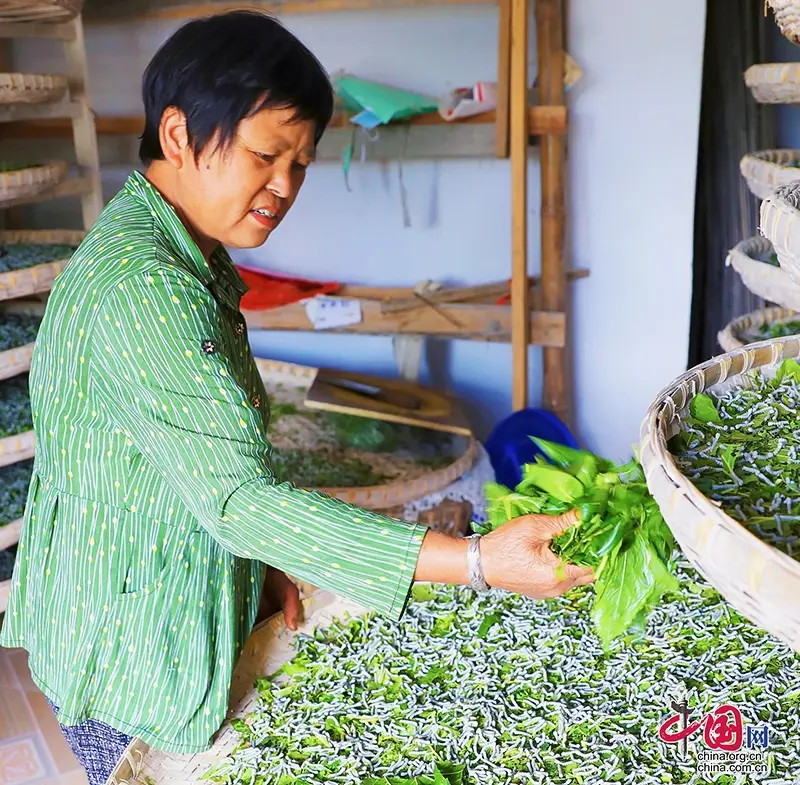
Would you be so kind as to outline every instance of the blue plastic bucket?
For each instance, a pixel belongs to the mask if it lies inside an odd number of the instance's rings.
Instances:
[[[514,488],[522,480],[521,465],[533,462],[536,456],[542,453],[530,437],[535,437],[574,448],[578,447],[577,442],[565,424],[553,413],[543,409],[528,408],[516,412],[500,422],[493,430],[485,444],[498,483]]]

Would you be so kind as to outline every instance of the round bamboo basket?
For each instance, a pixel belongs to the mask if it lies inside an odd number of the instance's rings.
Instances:
[[[303,622],[295,633],[287,629],[282,614],[277,614],[254,628],[238,662],[232,678],[228,715],[226,721],[217,733],[209,750],[203,753],[181,755],[162,752],[151,748],[143,741],[135,739],[130,743],[108,780],[109,785],[187,785],[199,782],[203,774],[212,766],[231,753],[240,742],[239,734],[231,727],[231,721],[242,717],[258,708],[258,694],[253,684],[256,677],[272,674],[295,656],[294,642],[295,636],[312,634],[315,629],[327,627],[336,618],[349,614],[354,616],[364,613],[364,608],[323,591],[317,591],[303,600]]]
[[[775,251],[772,245],[765,237],[754,236],[740,242],[730,251],[726,260],[726,266],[732,266],[736,271],[749,291],[768,302],[777,304],[785,308],[800,310],[800,286],[792,281],[787,272],[781,266],[762,261]]]
[[[41,22],[50,23],[70,21],[80,13],[84,0],[0,0],[0,21],[9,22]]]
[[[718,341],[724,352],[728,352],[738,349],[750,344],[760,342],[769,338],[759,333],[759,328],[766,325],[774,325],[789,322],[800,322],[800,312],[779,307],[770,307],[755,311],[732,320],[723,330],[718,333]]]
[[[776,22],[784,36],[796,44],[800,44],[800,1],[796,0],[767,0],[773,11]]]
[[[691,398],[704,391],[720,391],[747,384],[750,373],[759,370],[769,375],[775,372],[782,359],[800,357],[800,337],[791,337],[761,342],[722,355],[695,367],[680,376],[661,392],[648,410],[641,427],[641,461],[648,486],[683,552],[702,575],[744,616],[800,653],[800,563],[757,537],[728,515],[714,502],[701,493],[679,470],[666,443],[678,432],[681,418],[686,416]]]
[[[17,103],[36,104],[58,101],[67,93],[68,83],[66,76],[59,74],[0,73],[0,104],[13,104]]]
[[[793,182],[800,179],[800,150],[783,149],[760,151],[745,155],[740,162],[740,170],[751,192],[762,200],[768,198],[777,187]]]
[[[0,172],[0,204],[33,197],[62,181],[66,176],[68,168],[66,162],[54,162],[23,168]]]
[[[22,527],[23,519],[18,519],[4,526],[0,526],[0,551],[4,550],[18,542]]]
[[[800,102],[800,63],[771,63],[754,65],[747,69],[744,74],[745,83],[756,101],[763,104],[788,104]]]
[[[49,291],[54,281],[68,262],[68,257],[23,269],[0,274],[0,301],[24,297]],[[10,231],[0,232],[0,244],[9,245],[31,243],[69,245],[78,246],[85,236],[85,231],[61,230],[33,230],[31,231]]]
[[[35,453],[35,435],[33,429],[25,432],[0,439],[0,467],[6,466],[26,460],[33,457]]]
[[[464,449],[450,464],[438,469],[426,469],[413,479],[395,481],[380,485],[356,487],[319,487],[314,490],[366,509],[384,511],[392,509],[443,489],[468,472],[475,464],[480,454],[479,446],[474,438],[464,439]],[[270,360],[256,359],[259,372],[269,392],[271,385],[280,384],[285,388],[308,389],[313,382],[317,372],[315,368]]]

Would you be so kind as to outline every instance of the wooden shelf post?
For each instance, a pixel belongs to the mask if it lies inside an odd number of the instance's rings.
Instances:
[[[511,0],[510,103],[510,139],[512,238],[512,280],[511,287],[512,329],[512,402],[514,411],[527,407],[529,398],[528,375],[530,301],[528,281],[527,232],[527,200],[529,140],[528,107],[528,64],[529,0]]]
[[[565,137],[545,133],[541,138],[540,150],[541,168],[541,280],[542,308],[549,311],[564,312],[566,308],[566,287],[564,249],[565,200]],[[539,103],[564,105],[564,77],[565,69],[563,0],[536,0],[536,20],[539,96]],[[567,422],[571,414],[567,388],[566,348],[543,348],[543,406]]]

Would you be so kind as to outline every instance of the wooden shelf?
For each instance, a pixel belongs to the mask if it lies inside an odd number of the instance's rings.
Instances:
[[[395,313],[383,313],[381,300],[361,300],[362,321],[341,330],[319,330],[320,333],[345,333],[375,335],[389,335],[400,334],[493,342],[509,342],[511,338],[511,310],[510,306],[484,305],[440,305],[436,310],[426,309]],[[256,311],[243,311],[248,326],[253,329],[297,331],[315,331],[301,302],[276,308]],[[536,345],[561,348],[565,345],[565,314],[532,310],[530,314],[530,342]]]
[[[22,139],[67,137],[72,135],[71,122],[61,118],[46,118],[7,123],[0,128],[0,138],[13,139]],[[567,130],[567,112],[565,106],[536,106],[529,109],[530,135],[553,134],[565,134]],[[99,116],[94,119],[97,134],[103,136],[140,136],[144,126],[144,118],[140,116],[123,116],[119,117]],[[449,122],[444,120],[437,114],[433,113],[416,117],[409,122],[393,124],[389,127],[425,126],[456,127],[482,125],[495,125],[495,112],[491,111],[461,121]],[[348,128],[349,124],[347,115],[337,114],[331,122],[330,129]]]
[[[0,209],[7,209],[13,207],[40,203],[59,198],[78,196],[83,196],[92,192],[93,186],[92,179],[88,176],[79,176],[66,179],[54,186],[49,188],[34,196],[7,201],[0,203]]]
[[[77,34],[73,23],[64,23],[52,24],[32,22],[0,22],[0,38],[48,38],[69,41],[75,40]]]
[[[41,119],[64,119],[71,134],[71,119],[79,116],[81,112],[81,103],[65,100],[53,103],[31,104],[20,103],[0,105],[0,123],[24,122]]]
[[[428,7],[432,5],[455,5],[496,4],[496,0],[413,0],[279,0],[272,2],[261,0],[252,0],[248,3],[214,2],[199,3],[186,0],[87,0],[83,13],[86,25],[144,19],[184,19],[248,7],[283,15],[366,10],[385,10],[403,7]]]

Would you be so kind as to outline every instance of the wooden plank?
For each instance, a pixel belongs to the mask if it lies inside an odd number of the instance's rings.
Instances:
[[[70,96],[79,104],[79,111],[71,120],[76,161],[81,170],[90,183],[90,187],[81,197],[84,229],[88,230],[98,219],[103,209],[103,201],[98,144],[93,113],[90,107],[90,100],[88,86],[88,67],[82,21],[79,15],[73,22],[75,33],[74,39],[64,43],[64,51],[70,85]]]
[[[564,256],[565,190],[564,186],[566,173],[564,141],[562,137],[546,135],[541,138],[541,231],[542,309],[564,311],[566,307],[565,262]],[[537,47],[540,97],[541,103],[564,103],[564,25],[562,0],[536,0]],[[567,388],[567,356],[565,350],[560,348],[546,348],[543,354],[543,405],[569,424],[570,404]]]
[[[528,140],[529,135],[528,88],[528,51],[529,7],[528,0],[511,0],[510,110],[510,128],[512,240],[511,326],[512,342],[512,406],[514,411],[526,408],[529,402],[528,369],[530,315],[528,276],[527,236]]]
[[[71,126],[68,121],[61,119],[43,119],[8,124],[0,127],[0,138],[47,138],[61,136],[65,137],[71,135]],[[567,113],[564,105],[554,106],[543,105],[529,108],[529,121],[531,134],[565,134],[567,129]],[[398,123],[379,129],[380,134],[401,128],[423,126],[448,127],[479,126],[494,125],[496,115],[494,110],[462,120],[451,122],[445,121],[436,113],[420,116],[407,123]],[[100,116],[95,119],[97,135],[136,136],[141,134],[144,124],[144,118],[140,116],[124,116],[118,117]],[[351,130],[347,115],[338,114],[333,118],[326,135],[333,129],[345,128]]]
[[[423,335],[444,338],[508,343],[511,339],[511,310],[508,306],[485,305],[443,305],[436,311],[429,309],[420,313],[383,314],[380,301],[361,301],[362,321],[341,330],[319,330],[320,333],[346,333],[376,335]],[[253,329],[300,331],[314,331],[313,325],[308,318],[303,304],[297,303],[278,308],[256,311],[243,311],[247,324]],[[531,343],[544,346],[563,346],[565,333],[565,314],[539,311],[529,313]],[[458,326],[441,314],[454,319]]]
[[[511,10],[511,0],[499,0],[500,4],[499,8],[498,55],[497,101],[495,125],[495,155],[499,158],[507,158],[509,154],[509,106],[510,72]]]
[[[510,288],[509,281],[502,281],[468,287],[450,287],[424,295],[427,300],[438,304],[445,303],[463,303],[468,301],[497,299],[510,294]],[[382,307],[382,313],[394,313],[428,307],[425,302],[413,294],[400,298],[384,300]],[[566,273],[568,281],[572,281],[589,276],[589,269],[579,268]],[[537,276],[529,276],[529,286],[533,288],[539,286],[542,280]]]
[[[38,22],[0,22],[0,38],[47,38],[65,40],[71,40],[75,36],[74,26],[70,23],[49,24]]]
[[[363,10],[381,10],[404,7],[427,7],[433,5],[464,5],[483,4],[494,0],[399,0],[253,0],[249,3],[215,2],[199,3],[188,0],[105,0],[87,0],[83,13],[86,24],[103,23],[142,19],[183,19],[204,16],[225,11],[247,8],[270,12],[276,14],[300,14]]]
[[[0,123],[19,122],[47,118],[73,118],[81,112],[81,105],[77,102],[67,99],[54,103],[32,104],[15,103],[0,106]]]

